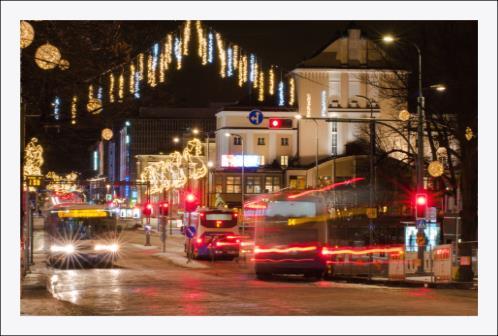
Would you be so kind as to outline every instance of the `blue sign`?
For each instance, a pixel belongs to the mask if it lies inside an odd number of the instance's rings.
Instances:
[[[256,125],[258,125],[262,123],[263,119],[263,113],[259,110],[253,110],[249,113],[248,118],[251,124]]]
[[[186,226],[185,232],[186,236],[190,239],[192,239],[194,236],[196,232],[196,228],[193,226],[188,226],[187,228]]]

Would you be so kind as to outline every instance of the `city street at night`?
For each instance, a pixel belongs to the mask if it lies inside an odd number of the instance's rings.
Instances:
[[[280,316],[285,315],[364,315],[373,316],[394,315],[398,316],[427,315],[458,315],[471,316],[477,314],[477,290],[417,288],[405,288],[326,281],[311,281],[298,276],[281,276],[268,281],[256,280],[251,262],[222,260],[210,261],[193,261],[190,266],[180,252],[179,237],[170,238],[168,242],[175,241],[175,254],[182,256],[184,265],[180,266],[160,256],[161,248],[157,235],[152,239],[153,247],[143,247],[143,234],[133,232],[124,234],[123,240],[128,240],[122,259],[112,268],[63,270],[46,268],[46,289],[51,295],[42,296],[43,288],[29,290],[21,301],[21,315],[57,315],[61,314],[80,315],[211,315],[219,316],[258,315]],[[67,303],[58,310],[49,309],[55,299]]]
[[[496,2],[447,2],[249,1],[57,2],[2,1],[2,237],[2,335],[19,334],[378,334],[496,334],[496,177],[496,145]]]

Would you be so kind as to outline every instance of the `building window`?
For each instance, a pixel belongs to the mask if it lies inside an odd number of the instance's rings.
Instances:
[[[226,193],[240,193],[241,191],[241,180],[239,176],[227,176],[226,179]]]
[[[288,156],[281,156],[280,159],[280,165],[283,166],[288,166]]]
[[[305,176],[290,176],[289,179],[289,187],[292,189],[305,189],[305,184],[306,186]]]
[[[290,139],[286,138],[281,138],[281,145],[284,146],[288,146],[288,140]]]
[[[261,158],[260,159],[259,164],[260,166],[264,166],[265,164],[265,156],[263,155],[259,157]]]
[[[248,176],[244,179],[246,179],[246,193],[261,193],[261,186],[260,177],[258,176]]]
[[[215,176],[215,192],[218,193],[223,193],[223,176]]]
[[[274,192],[278,192],[280,189],[280,177],[278,176],[266,176],[265,179],[265,188],[266,192],[270,193]]]
[[[333,155],[337,155],[337,140],[338,136],[337,127],[337,122],[331,122],[331,130],[332,128],[331,135],[331,154]]]
[[[263,137],[258,137],[257,142],[258,145],[265,145],[265,138]]]
[[[242,144],[242,138],[237,136],[234,136],[233,139],[233,145],[237,145],[237,146]]]

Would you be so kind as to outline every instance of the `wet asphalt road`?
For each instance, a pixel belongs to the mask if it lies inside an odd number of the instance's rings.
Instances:
[[[114,268],[64,270],[48,268],[47,288],[53,297],[71,306],[67,311],[72,315],[213,315],[221,316],[232,315],[268,315],[272,316],[293,315],[477,315],[477,290],[459,290],[415,288],[398,288],[324,281],[311,282],[299,277],[279,278],[269,281],[260,281],[255,278],[250,262],[218,261],[214,262],[202,261],[211,267],[207,269],[191,269],[178,266],[154,255],[159,249],[143,250],[129,244],[123,256]],[[40,314],[51,315],[50,310],[44,309]],[[54,310],[53,315],[61,315],[60,310]]]

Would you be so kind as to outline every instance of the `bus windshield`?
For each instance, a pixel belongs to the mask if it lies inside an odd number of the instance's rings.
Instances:
[[[114,221],[106,218],[60,218],[56,226],[56,235],[64,237],[70,237],[74,239],[81,240],[95,239],[114,229],[113,226]]]

